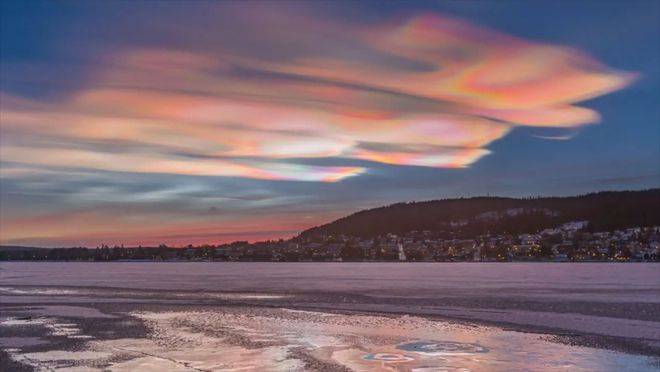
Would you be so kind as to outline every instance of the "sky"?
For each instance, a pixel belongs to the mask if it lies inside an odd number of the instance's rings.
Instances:
[[[0,243],[8,245],[59,246],[216,244],[231,241],[288,238],[303,230],[362,209],[406,201],[489,195],[522,197],[573,195],[602,190],[644,189],[660,186],[660,8],[658,1],[496,1],[363,2],[3,1],[0,6]]]

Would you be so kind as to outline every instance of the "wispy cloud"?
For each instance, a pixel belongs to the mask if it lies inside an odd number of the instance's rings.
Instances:
[[[574,138],[575,134],[570,134],[568,135],[559,135],[553,136],[535,135],[531,135],[536,138],[548,140],[565,141]]]

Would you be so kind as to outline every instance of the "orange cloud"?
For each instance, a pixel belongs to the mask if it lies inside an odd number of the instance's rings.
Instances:
[[[52,167],[75,167],[127,172],[240,177],[260,179],[334,182],[364,173],[363,167],[301,165],[293,162],[289,158],[339,157],[391,164],[456,168],[467,167],[490,152],[485,148],[517,126],[574,127],[599,121],[598,112],[575,105],[581,101],[626,87],[634,78],[634,74],[615,71],[574,49],[529,41],[434,14],[423,14],[393,23],[354,26],[310,19],[295,15],[283,33],[292,37],[293,52],[290,58],[266,59],[219,42],[205,50],[174,50],[159,48],[128,48],[107,58],[107,63],[99,64],[85,85],[58,104],[27,101],[8,96],[2,107],[3,160]],[[264,34],[261,44],[281,45],[277,34]],[[365,149],[363,143],[389,144],[391,148]],[[136,143],[129,151],[112,145]],[[317,25],[311,30],[297,29],[311,23]],[[105,144],[104,149],[89,144]],[[246,16],[245,22],[257,22]]]

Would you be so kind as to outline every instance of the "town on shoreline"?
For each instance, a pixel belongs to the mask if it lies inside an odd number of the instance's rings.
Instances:
[[[366,238],[341,235],[300,236],[287,240],[271,240],[253,243],[238,241],[226,244],[177,247],[169,247],[163,244],[157,247],[130,247],[101,245],[95,248],[76,247],[68,248],[39,248],[8,246],[0,247],[0,261],[109,261],[132,260],[167,261],[234,261],[257,262],[343,262],[348,261],[403,262],[507,262],[530,261],[575,262],[591,261],[622,262],[631,261],[635,262],[660,261],[660,226],[627,228],[623,230],[588,232],[588,221],[573,221],[534,233],[514,234],[484,234],[472,238],[442,237],[431,231],[412,231],[402,235],[390,234]]]

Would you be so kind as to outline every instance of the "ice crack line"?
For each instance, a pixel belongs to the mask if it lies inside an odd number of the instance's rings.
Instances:
[[[211,370],[202,369],[191,366],[189,363],[180,361],[174,359],[161,356],[141,351],[124,348],[118,347],[114,347],[114,349],[139,354],[156,358],[169,361],[174,363],[196,371],[205,372],[211,372]]]

